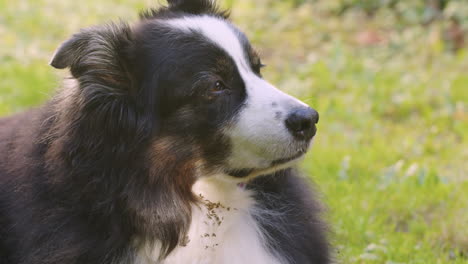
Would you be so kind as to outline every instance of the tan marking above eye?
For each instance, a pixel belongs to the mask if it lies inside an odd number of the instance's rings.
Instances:
[[[224,69],[228,71],[231,71],[234,65],[232,61],[231,61],[226,58],[220,58],[216,60],[217,66],[218,67]]]

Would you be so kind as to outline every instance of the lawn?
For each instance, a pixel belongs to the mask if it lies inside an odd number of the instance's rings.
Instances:
[[[456,25],[445,19],[420,24],[420,14],[401,0],[400,14],[384,7],[370,15],[359,9],[338,13],[336,7],[341,0],[292,1],[256,0],[230,0],[222,4],[232,8],[233,20],[247,33],[268,66],[264,70],[265,77],[282,89],[299,97],[319,111],[321,115],[318,134],[311,152],[302,164],[303,171],[317,184],[322,199],[328,208],[326,215],[331,228],[331,237],[338,263],[468,263],[468,51],[456,47],[458,41],[450,36]],[[80,28],[121,18],[136,20],[138,10],[161,1],[139,0],[63,1],[45,0],[0,0],[0,114],[5,115],[38,105],[51,97],[65,73],[47,65],[57,45]],[[460,28],[466,31],[468,12],[462,2],[454,0],[444,11],[446,16],[455,14],[461,17]]]

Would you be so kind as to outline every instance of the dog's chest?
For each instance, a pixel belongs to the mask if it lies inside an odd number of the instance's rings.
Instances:
[[[164,260],[163,264],[241,264],[249,263],[264,264],[281,264],[267,249],[261,231],[252,215],[254,208],[254,202],[248,190],[237,187],[235,183],[224,183],[211,180],[201,180],[194,185],[193,191],[204,202],[193,207],[191,225],[184,245],[178,247]],[[146,261],[141,264],[156,263],[157,255],[154,249],[151,253],[146,250]]]

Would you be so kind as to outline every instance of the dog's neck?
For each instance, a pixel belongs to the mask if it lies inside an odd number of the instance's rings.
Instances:
[[[246,189],[246,182],[235,180],[229,180],[230,176],[224,175],[214,175],[216,176],[203,177],[197,180],[194,184],[192,188],[193,193],[200,198],[200,195],[204,196],[204,200],[206,199],[215,202],[225,203],[227,204],[237,203],[239,196],[244,196],[249,197],[250,195]]]
[[[253,193],[242,184],[235,182],[223,180],[218,177],[205,177],[199,179],[193,186],[192,191],[200,201],[192,207],[192,221],[185,241],[171,253],[163,263],[167,264],[188,263],[198,264],[205,263],[221,263],[230,264],[253,263],[265,263],[278,264],[283,262],[276,259],[268,250],[261,230],[255,217],[259,216],[253,197]],[[142,253],[149,261],[140,263],[146,264],[157,259],[157,250],[147,247]]]

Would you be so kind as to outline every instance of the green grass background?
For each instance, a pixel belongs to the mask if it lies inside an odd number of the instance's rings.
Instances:
[[[420,14],[403,5],[412,1],[402,1],[403,15],[396,15],[391,10],[383,8],[371,16],[357,10],[338,15],[333,10],[341,0],[292,1],[258,0],[230,0],[221,4],[232,9],[233,19],[249,36],[268,66],[264,71],[265,77],[283,90],[301,98],[320,112],[319,131],[312,150],[302,165],[304,169],[317,184],[323,201],[329,206],[326,216],[330,223],[332,241],[338,263],[468,263],[468,54],[464,49],[452,53],[450,38],[447,37],[449,25],[445,19],[427,25],[419,22]],[[65,1],[47,0],[0,0],[0,115],[6,115],[40,104],[52,96],[64,73],[47,65],[57,45],[80,28],[121,18],[132,21],[137,20],[137,11],[164,1],[136,0]],[[447,12],[461,12],[468,4],[454,5]]]

